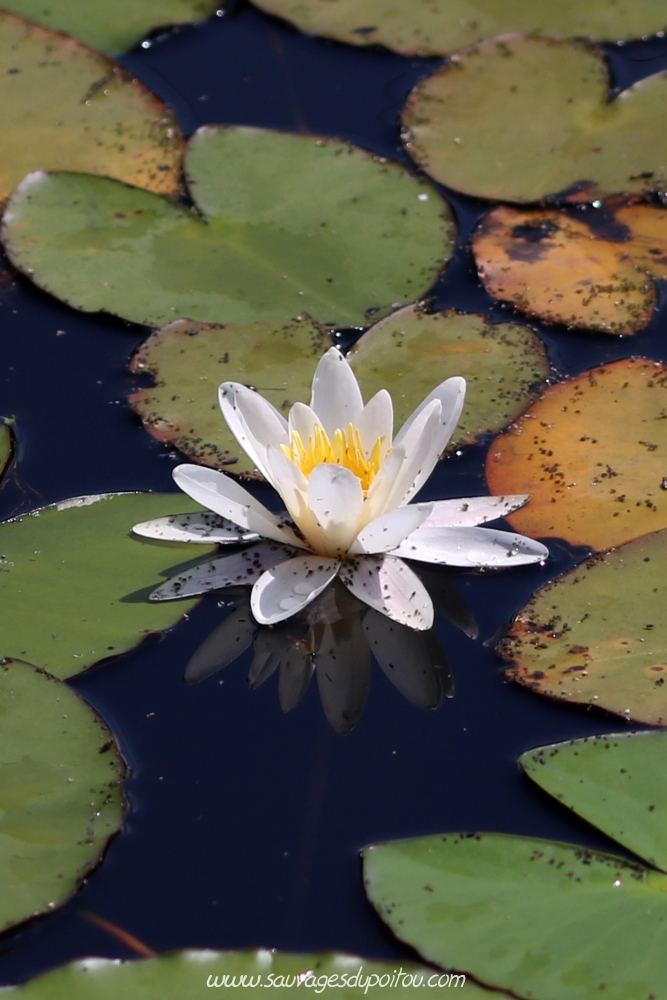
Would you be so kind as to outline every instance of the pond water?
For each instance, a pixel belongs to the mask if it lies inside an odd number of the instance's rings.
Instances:
[[[125,788],[131,805],[123,831],[112,843],[103,863],[69,905],[0,937],[0,983],[15,983],[49,967],[85,954],[125,957],[134,953],[86,919],[90,912],[115,923],[157,951],[186,947],[238,948],[259,945],[291,950],[344,949],[361,955],[399,959],[410,954],[383,926],[363,894],[357,852],[368,842],[449,830],[493,830],[540,836],[620,850],[583,822],[561,810],[517,770],[516,757],[531,746],[622,728],[622,721],[601,712],[551,703],[505,681],[494,651],[484,644],[544,581],[568,569],[586,553],[555,542],[549,564],[494,577],[462,574],[454,583],[480,624],[480,640],[473,641],[440,618],[435,626],[454,673],[455,693],[434,712],[421,712],[403,699],[375,665],[367,707],[356,729],[344,739],[334,733],[323,716],[315,684],[292,714],[281,713],[275,676],[253,693],[245,680],[251,654],[198,685],[186,685],[183,676],[188,659],[232,605],[211,595],[171,632],[70,681],[111,726],[132,771]],[[174,491],[170,473],[178,458],[147,435],[125,401],[140,381],[126,372],[127,359],[147,333],[122,321],[76,313],[8,272],[0,285],[2,360],[2,412],[17,419],[18,460],[0,490],[2,518],[69,496],[124,490]],[[339,136],[404,163],[395,119],[412,85],[439,63],[310,39],[242,3],[225,16],[157,36],[122,61],[176,111],[186,135],[207,122],[229,122]],[[649,328],[630,340],[538,328],[559,376],[634,353],[667,362],[666,314],[661,308]],[[466,238],[485,204],[448,193],[461,227],[461,249],[434,291],[437,304],[506,318],[509,312],[494,306],[475,278]],[[424,490],[424,498],[483,494],[484,444],[442,463]],[[615,80],[624,85],[667,66],[667,42],[655,39],[610,50]]]

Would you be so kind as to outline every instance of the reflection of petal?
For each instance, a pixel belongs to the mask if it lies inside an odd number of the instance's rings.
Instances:
[[[370,654],[362,629],[359,615],[353,615],[332,625],[323,625],[314,655],[319,692],[324,712],[330,724],[339,735],[345,735],[351,731],[362,715],[370,684]]]
[[[290,648],[286,650],[281,661],[278,687],[280,705],[284,713],[291,711],[298,703],[305,694],[310,683],[314,670],[314,662],[312,653],[304,642],[296,642]]]
[[[261,542],[242,551],[214,559],[194,567],[179,575],[170,579],[151,593],[149,600],[160,601],[200,595],[212,590],[233,586],[240,586],[254,583],[267,570],[293,556],[296,550],[289,547],[269,542]]]
[[[418,632],[392,621],[379,612],[371,610],[364,617],[363,626],[371,651],[385,674],[405,698],[417,707],[424,709],[436,709],[445,695],[451,696],[453,692],[453,681],[448,661],[434,631]]]
[[[262,624],[271,625],[282,621],[298,612],[318,596],[336,575],[340,564],[338,560],[311,555],[303,555],[284,561],[268,570],[262,575],[253,588],[251,599],[251,607],[256,620]]]
[[[431,597],[436,611],[472,639],[477,639],[479,635],[479,627],[470,608],[466,602],[450,583],[450,577],[445,569],[441,568],[434,570],[421,564],[418,568],[418,574],[424,583]]]
[[[206,639],[198,648],[189,661],[185,673],[185,680],[189,683],[198,683],[231,663],[252,644],[258,627],[251,617],[249,601],[244,600]]]
[[[260,535],[245,530],[227,519],[209,511],[191,513],[170,515],[143,522],[133,526],[132,531],[140,536],[159,540],[209,544],[227,544],[257,541]]]
[[[482,524],[503,517],[525,505],[530,498],[528,494],[514,496],[487,496],[441,500],[432,502],[432,512],[424,523],[424,527],[467,527]]]
[[[336,430],[346,428],[350,422],[356,426],[363,409],[363,399],[355,376],[348,362],[336,348],[331,348],[323,356],[317,365],[312,384],[311,406],[331,440]]]
[[[341,569],[340,578],[356,597],[376,610],[380,611],[394,620],[418,630],[426,630],[433,625],[434,612],[432,601],[424,586],[410,567],[392,555],[364,556],[344,562]]]
[[[283,624],[271,628],[265,627],[259,628],[254,643],[254,658],[248,673],[248,681],[250,688],[254,690],[267,680],[280,664],[286,652],[295,645],[301,644],[308,634],[310,627],[310,623],[307,617],[293,618]]]
[[[395,548],[409,535],[425,521],[429,514],[431,508],[431,504],[413,504],[387,512],[366,525],[359,533],[349,551],[354,554],[376,554],[389,551]]]
[[[403,558],[432,563],[471,568],[499,567],[504,568],[529,564],[548,558],[548,549],[538,541],[514,533],[485,528],[430,528],[422,525],[398,546],[394,554]]]

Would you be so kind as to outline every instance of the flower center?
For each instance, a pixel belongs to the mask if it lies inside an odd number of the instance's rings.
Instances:
[[[290,445],[281,445],[283,453],[296,464],[307,479],[315,466],[324,463],[340,465],[348,469],[360,480],[363,493],[366,494],[381,465],[382,459],[382,444],[385,438],[378,438],[367,459],[364,451],[360,433],[351,422],[345,430],[337,429],[331,442],[325,430],[318,425],[305,444],[297,431],[291,431]]]

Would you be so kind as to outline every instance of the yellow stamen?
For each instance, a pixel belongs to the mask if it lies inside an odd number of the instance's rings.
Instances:
[[[361,436],[358,430],[350,423],[346,430],[336,429],[332,442],[321,426],[316,426],[313,434],[305,444],[298,432],[292,430],[289,445],[281,445],[282,452],[299,467],[304,476],[308,478],[314,467],[323,463],[336,464],[349,469],[360,481],[365,496],[382,463],[382,447],[384,438],[378,438],[371,451],[369,459],[365,457]]]

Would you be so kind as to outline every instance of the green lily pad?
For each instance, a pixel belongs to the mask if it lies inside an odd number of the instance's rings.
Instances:
[[[549,373],[549,365],[543,343],[525,327],[510,323],[486,325],[482,316],[472,314],[462,315],[450,311],[428,314],[418,306],[409,306],[378,323],[359,339],[349,358],[366,400],[381,388],[389,389],[394,403],[396,428],[401,424],[438,383],[452,375],[463,375],[467,381],[466,403],[458,427],[458,436],[450,445],[451,449],[474,440],[481,434],[494,433],[519,415],[535,397]]]
[[[305,318],[288,324],[262,323],[221,327],[179,320],[153,333],[141,346],[131,361],[131,371],[151,374],[156,380],[155,388],[140,390],[128,398],[149,432],[159,440],[173,445],[196,462],[234,472],[258,477],[254,465],[241,449],[221,415],[218,403],[218,386],[222,381],[234,380],[255,387],[280,410],[287,411],[295,401],[309,402],[312,377],[320,357],[331,345],[331,340],[312,320]]]
[[[560,537],[573,544],[602,550],[667,527],[667,471],[664,457],[667,452],[667,366],[642,358],[626,359],[593,369],[548,387],[538,401],[505,433],[494,440],[487,457],[486,478],[493,494],[530,494],[532,499],[523,510],[508,515],[514,529],[534,537]]]
[[[662,1000],[665,995],[664,955],[667,942],[667,875],[610,855],[550,841],[496,834],[447,834],[372,846],[363,852],[366,889],[380,916],[400,939],[415,947],[423,957],[444,967],[460,968],[482,982],[534,1000],[589,1000],[600,995],[611,1000]]]
[[[667,529],[622,546],[577,567],[540,589],[517,615],[507,636],[499,645],[500,655],[511,664],[507,675],[536,692],[572,702],[594,705],[637,721],[667,727],[667,603]]]
[[[113,0],[112,4],[101,0],[47,0],[7,0],[5,8],[54,30],[69,34],[95,49],[110,54],[120,54],[133,46],[155,28],[206,18],[215,12],[217,5],[209,0]]]
[[[3,421],[0,417],[0,480],[4,475],[13,455],[14,447],[13,436],[10,428],[11,422]]]
[[[14,191],[5,216],[4,239],[12,261],[41,287],[77,308],[89,311],[104,310],[145,325],[161,326],[182,316],[209,323],[285,322],[305,312],[329,326],[366,325],[369,315],[382,314],[425,293],[451,255],[454,228],[447,205],[435,190],[402,167],[335,140],[251,128],[206,128],[191,138],[185,166],[194,199],[207,220],[158,196],[103,178],[70,173],[42,174],[29,178]]]
[[[0,931],[62,904],[76,891],[84,877],[99,863],[109,841],[120,829],[123,813],[121,782],[125,774],[125,765],[107,727],[96,714],[71,688],[28,663],[4,660],[0,664]]]
[[[527,203],[580,186],[591,200],[616,192],[638,193],[664,184],[667,173],[667,134],[656,129],[667,98],[667,76],[661,73],[638,82],[609,104],[606,68],[601,56],[579,44],[513,36],[487,41],[457,57],[413,90],[403,116],[408,150],[422,168],[440,182],[470,195]]]
[[[183,562],[183,548],[176,543],[156,542],[130,535],[133,524],[172,513],[180,506],[183,511],[201,509],[186,498],[170,494],[117,494],[67,500],[0,524],[0,600],[4,611],[0,623],[0,656],[26,660],[61,678],[69,677],[105,658],[127,651],[136,645],[149,633],[173,626],[195,604],[191,601],[151,605],[146,596],[163,573],[170,576],[196,561]],[[213,554],[214,546],[200,546],[197,551],[203,556]]]
[[[321,35],[356,45],[380,44],[405,54],[447,54],[485,39],[516,31],[544,34],[552,38],[585,37],[601,40],[627,40],[656,32],[667,26],[667,18],[662,0],[639,0],[621,5],[611,0],[589,0],[584,4],[545,0],[442,0],[286,0],[256,0],[257,5],[266,11],[291,21],[304,32]]]
[[[5,141],[0,152],[0,201],[30,172],[42,170],[84,171],[107,176],[168,196],[179,192],[179,175],[183,144],[173,113],[134,78],[111,61],[73,39],[31,23],[6,11],[0,11],[0,131],[12,141]]]
[[[657,867],[667,869],[667,825],[664,820],[667,804],[667,771],[664,766],[667,750],[667,732],[638,732],[589,737],[545,746],[523,754],[518,760],[529,777],[561,802],[630,850]]]
[[[121,995],[128,1000],[198,1000],[208,985],[213,988],[241,989],[247,996],[254,996],[259,988],[283,989],[286,997],[301,987],[315,994],[336,989],[343,1000],[367,997],[379,1000],[384,996],[422,995],[432,976],[432,987],[465,987],[465,995],[472,1000],[485,1000],[491,995],[456,973],[447,978],[435,970],[406,961],[393,963],[372,961],[341,953],[289,954],[265,949],[255,951],[217,952],[212,950],[175,952],[157,958],[126,962],[94,958],[72,963],[53,970],[14,989],[19,1000],[116,1000]]]

